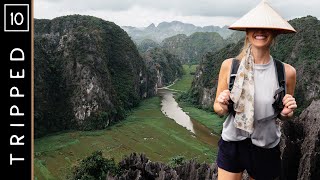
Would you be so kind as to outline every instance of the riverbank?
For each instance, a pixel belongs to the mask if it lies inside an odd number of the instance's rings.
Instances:
[[[187,112],[190,117],[195,120],[202,124],[212,131],[212,133],[219,135],[221,134],[222,129],[222,125],[224,121],[224,119],[219,117],[218,115],[214,113],[212,108],[212,112],[207,111],[202,109],[200,109],[187,102],[182,101],[178,101],[177,98],[182,93],[186,92],[190,89],[192,82],[194,74],[198,65],[183,65],[183,68],[184,74],[181,79],[178,80],[174,85],[170,86],[170,90],[172,90],[176,92],[175,94],[175,98],[177,101],[179,105],[183,110],[183,111]]]
[[[194,75],[195,72],[198,65],[183,65],[183,73],[182,77],[171,86],[169,86],[169,90],[170,89],[180,92],[186,92],[190,89]]]
[[[72,167],[85,157],[89,155],[96,150],[101,150],[105,158],[113,158],[118,162],[124,155],[128,155],[132,152],[143,152],[153,161],[169,162],[170,158],[181,155],[189,159],[193,158],[200,162],[206,162],[210,163],[214,161],[216,156],[216,148],[195,139],[191,132],[176,123],[172,120],[168,118],[160,111],[161,107],[159,97],[154,97],[149,99],[144,100],[139,107],[134,110],[126,119],[104,130],[83,132],[83,131],[68,132],[41,138],[35,140],[35,154],[34,165],[35,179],[66,179],[66,176],[72,171]]]
[[[220,136],[222,129],[222,125],[224,121],[224,118],[219,117],[218,115],[213,112],[209,112],[205,110],[200,109],[195,107],[189,103],[188,102],[178,101],[179,106],[181,107],[183,111],[184,111],[193,119],[207,127],[213,133]]]

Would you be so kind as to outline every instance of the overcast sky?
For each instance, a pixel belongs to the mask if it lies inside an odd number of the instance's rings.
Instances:
[[[34,17],[40,19],[50,19],[61,16],[75,14],[90,15],[114,22],[121,26],[125,26],[145,27],[152,23],[156,25],[164,21],[170,22],[176,20],[186,23],[191,23],[198,26],[214,25],[219,26],[230,25],[236,20],[258,4],[262,0],[175,0],[34,0]],[[312,15],[320,19],[320,0],[268,0],[269,4],[287,20],[308,15]]]

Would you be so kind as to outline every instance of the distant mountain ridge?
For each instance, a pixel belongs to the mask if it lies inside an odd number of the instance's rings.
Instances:
[[[122,27],[136,43],[140,43],[142,40],[146,39],[150,39],[159,43],[166,38],[179,34],[184,34],[188,36],[196,32],[216,32],[220,34],[224,39],[228,38],[233,32],[233,31],[228,29],[227,26],[222,27],[222,28],[218,26],[207,26],[201,27],[193,25],[194,24],[185,23],[178,21],[174,21],[170,22],[162,22],[157,25],[159,26],[155,26],[153,23],[148,26],[143,28],[139,28],[130,26],[122,26]]]
[[[184,34],[180,34],[167,38],[162,41],[161,46],[164,49],[168,50],[169,52],[178,56],[184,64],[187,63],[187,64],[194,63],[199,63],[203,55],[204,55],[209,52],[213,52],[219,50],[227,45],[229,41],[225,40],[216,32],[196,32],[188,36]]]

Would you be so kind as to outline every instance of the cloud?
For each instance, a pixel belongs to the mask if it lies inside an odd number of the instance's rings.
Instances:
[[[219,21],[221,23],[228,24],[243,15],[258,4],[261,0],[225,0],[221,1],[215,0],[76,0],[36,0],[34,9],[36,18],[47,18],[51,19],[59,16],[71,14],[84,14],[97,16],[114,22],[118,24],[125,24],[129,25],[134,23],[140,26],[146,26],[152,22],[156,23],[164,21],[183,20],[193,22],[199,25],[207,25],[211,21]],[[284,18],[289,19],[310,15],[320,18],[320,12],[318,9],[320,6],[320,0],[314,0],[302,1],[300,0],[269,0],[269,2]],[[197,18],[200,22],[195,22]]]

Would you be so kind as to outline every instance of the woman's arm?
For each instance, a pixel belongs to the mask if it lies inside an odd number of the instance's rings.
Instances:
[[[293,116],[293,112],[297,107],[297,105],[294,97],[293,97],[296,84],[296,72],[295,68],[288,64],[285,64],[286,82],[287,93],[283,99],[284,108],[280,114],[281,115],[281,119],[288,119],[292,117]]]
[[[296,72],[295,68],[288,64],[285,64],[286,81],[287,94],[289,94],[293,96],[294,94],[294,92],[296,84]]]
[[[214,110],[217,114],[221,116],[226,114],[228,111],[228,102],[230,94],[229,90],[228,89],[228,80],[230,72],[231,62],[232,64],[232,59],[226,59],[228,60],[224,60],[221,66],[219,74],[218,84],[216,93],[216,97],[214,103],[214,107],[213,105]]]

